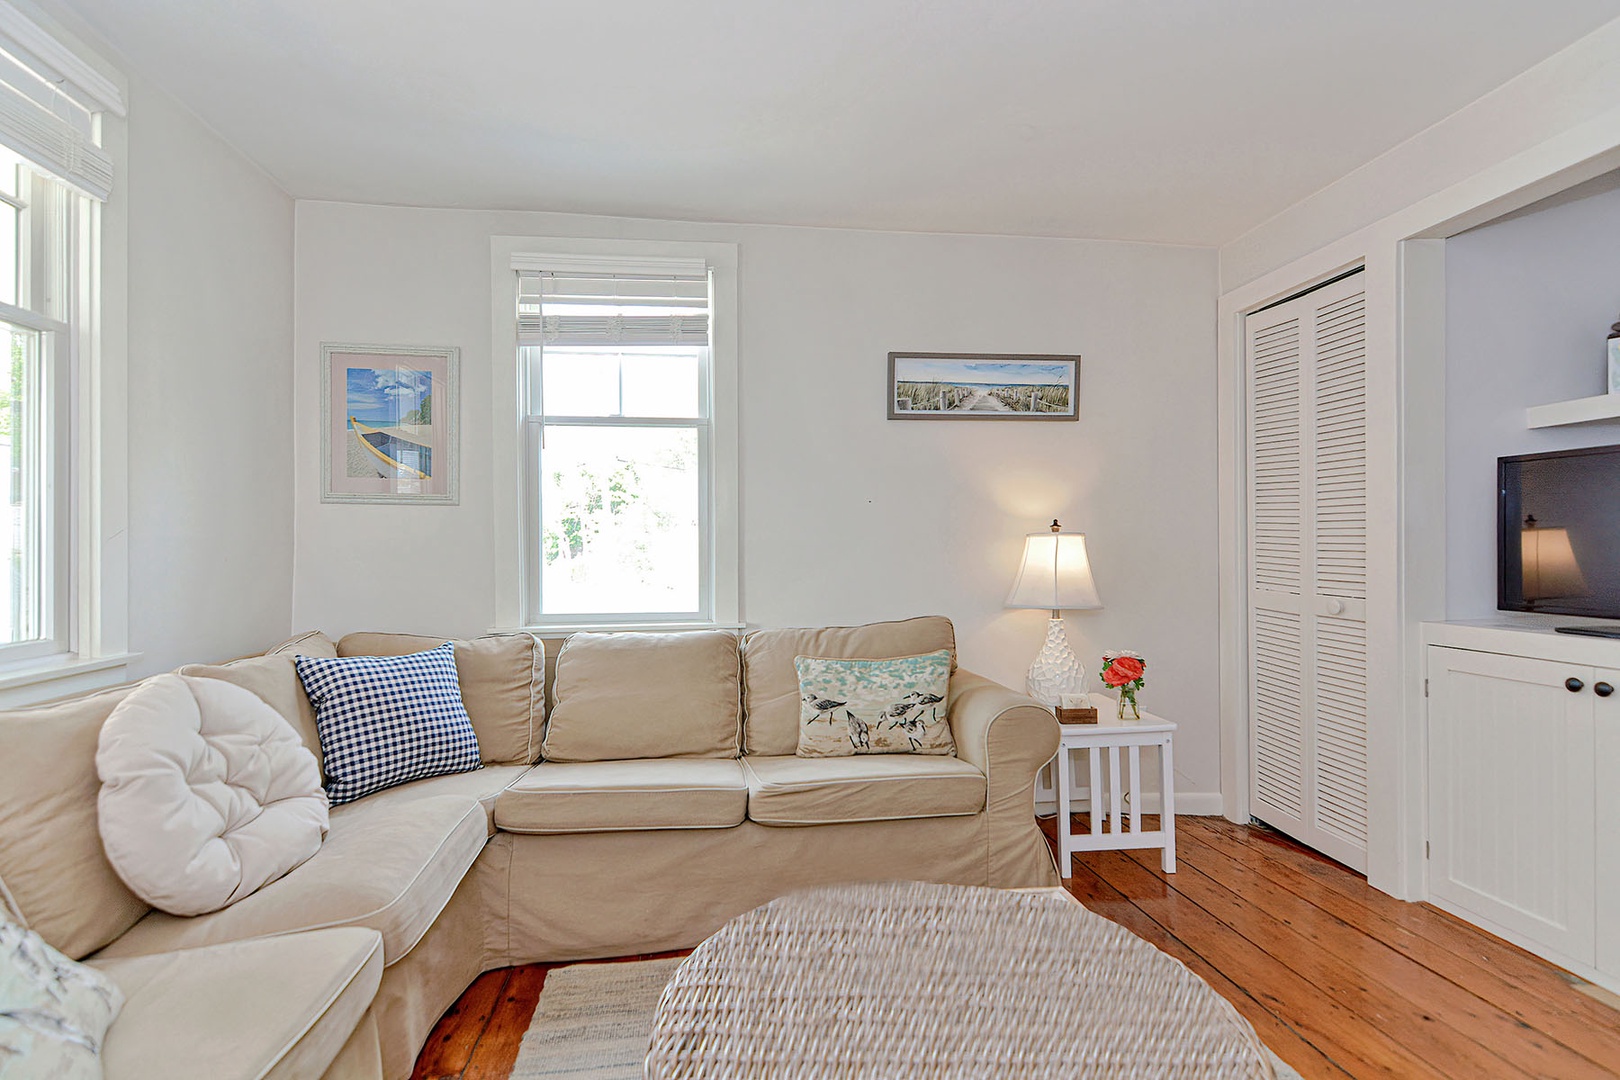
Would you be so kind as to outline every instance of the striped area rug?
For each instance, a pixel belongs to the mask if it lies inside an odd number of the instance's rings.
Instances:
[[[524,1036],[511,1074],[512,1080],[640,1080],[654,1013],[662,990],[682,958],[572,965],[548,971],[532,1022]]]
[[[641,961],[580,964],[551,970],[546,977],[531,1025],[524,1036],[511,1075],[512,1080],[640,1080],[653,1017],[661,991],[681,961],[681,957]],[[1299,1074],[1273,1055],[1271,1060],[1279,1080],[1300,1080]]]

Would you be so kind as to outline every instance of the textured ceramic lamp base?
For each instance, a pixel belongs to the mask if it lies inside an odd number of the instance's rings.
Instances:
[[[1037,700],[1055,707],[1059,704],[1061,695],[1086,692],[1084,667],[1069,645],[1062,618],[1053,618],[1049,620],[1045,643],[1026,674],[1026,689],[1029,695]]]

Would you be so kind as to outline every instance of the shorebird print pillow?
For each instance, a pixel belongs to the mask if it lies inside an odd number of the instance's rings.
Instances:
[[[795,659],[801,699],[798,757],[822,757],[893,753],[956,754],[947,716],[950,663],[949,649],[926,654],[880,660],[801,657]]]

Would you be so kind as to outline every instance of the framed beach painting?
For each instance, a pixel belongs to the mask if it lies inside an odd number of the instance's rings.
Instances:
[[[459,350],[454,347],[426,348],[326,343],[322,345],[322,502],[457,504],[458,500],[458,412]]]
[[[888,354],[889,396],[889,419],[979,419],[1073,421],[1078,419],[1078,382],[1080,357],[1037,354],[915,353],[893,352]]]

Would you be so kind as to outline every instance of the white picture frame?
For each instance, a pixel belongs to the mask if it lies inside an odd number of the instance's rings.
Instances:
[[[378,503],[455,505],[459,503],[459,347],[422,347],[332,342],[321,345],[321,502],[326,503]]]

